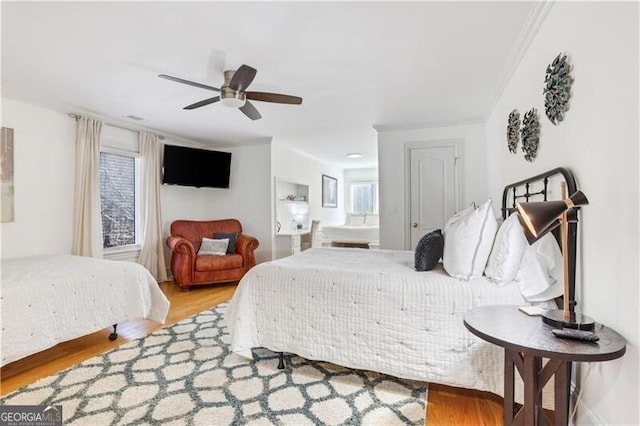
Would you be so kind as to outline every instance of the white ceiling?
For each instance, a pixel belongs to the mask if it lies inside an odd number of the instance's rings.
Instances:
[[[282,2],[117,2],[11,3],[2,1],[2,95],[71,111],[89,112],[122,123],[131,114],[145,119],[134,124],[218,147],[272,137],[307,154],[344,167],[363,167],[377,164],[377,141],[374,126],[412,126],[443,122],[480,121],[488,114],[517,46],[517,41],[535,9],[534,2]],[[156,78],[160,72],[218,87],[223,81],[221,69],[234,69],[245,63],[259,70],[250,90],[280,92],[304,97],[302,106],[253,102],[264,118],[253,122],[240,112],[217,103],[190,112],[181,107],[216,95],[209,91]],[[363,152],[362,160],[347,160],[346,152]]]

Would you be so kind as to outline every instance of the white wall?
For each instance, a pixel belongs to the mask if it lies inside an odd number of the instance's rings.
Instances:
[[[405,234],[408,230],[408,223],[406,223],[406,204],[405,183],[407,168],[405,161],[405,147],[406,143],[434,141],[460,140],[460,198],[461,206],[467,205],[473,201],[480,203],[486,200],[488,196],[486,180],[485,148],[486,150],[485,127],[481,123],[456,126],[401,130],[380,130],[378,135],[379,175],[380,243],[382,249],[406,249]]]
[[[218,219],[235,218],[241,222],[244,233],[255,237],[260,241],[260,245],[256,252],[256,259],[258,263],[272,259],[271,208],[271,146],[270,142],[232,148],[225,148],[220,150],[232,153],[230,184],[230,189],[213,189],[208,192],[205,203],[206,214],[208,219]]]
[[[2,126],[14,128],[15,196],[15,221],[1,224],[2,258],[8,258],[45,254],[70,254],[72,242],[73,198],[75,147],[75,120],[65,113],[14,100],[2,98]],[[168,236],[170,222],[177,219],[203,220],[234,217],[241,221],[246,232],[255,236],[261,241],[261,246],[256,253],[257,261],[270,260],[271,254],[270,144],[266,143],[222,150],[232,152],[230,189],[197,188],[176,186],[162,186],[161,191],[164,234]],[[118,128],[104,124],[102,132],[102,144],[130,151],[137,151],[137,132]],[[164,143],[185,145],[179,142],[164,139]],[[171,254],[167,247],[166,253],[168,262]]]
[[[163,185],[161,189],[163,224],[163,232],[166,239],[169,235],[171,222],[178,220],[213,220],[235,218],[241,222],[244,233],[256,237],[261,243],[255,254],[258,263],[271,259],[270,210],[270,157],[270,140],[263,143],[231,148],[208,147],[200,146],[198,148],[211,149],[232,153],[229,189],[215,188],[200,188],[172,185]],[[170,266],[171,250],[165,246],[165,253],[168,269]],[[177,145],[186,145],[183,143],[165,139],[164,144]]]
[[[580,275],[577,285],[579,310],[622,334],[628,341],[626,356],[619,360],[594,364],[588,378],[584,377],[586,368],[581,368],[583,400],[578,412],[578,424],[640,424],[638,350],[640,324],[639,315],[639,267],[638,162],[639,151],[638,62],[638,3],[555,2],[487,122],[487,158],[490,186],[495,199],[504,185],[558,166],[569,166],[577,176],[579,186],[590,200],[590,204],[582,209],[579,239]],[[546,67],[560,51],[569,54],[575,80],[566,119],[555,127],[545,116],[542,91]],[[532,163],[525,162],[521,152],[516,155],[510,154],[506,147],[506,128],[508,115],[513,108],[519,108],[521,115],[532,107],[538,108],[541,127],[539,157]]]
[[[4,98],[2,98],[2,126],[14,129],[14,145],[15,221],[0,224],[2,242],[2,258],[8,258],[46,254],[71,254],[72,240],[73,198],[75,143],[75,121],[67,114]]]
[[[309,220],[320,220],[320,226],[344,224],[345,211],[343,181],[344,183],[343,168],[324,163],[315,159],[299,153],[286,146],[274,138],[271,148],[271,160],[272,188],[275,187],[275,178],[309,186]],[[322,207],[322,173],[338,179],[338,208],[333,208]],[[275,222],[275,191],[272,190],[271,201],[271,209]],[[275,246],[275,223],[271,223],[273,242]]]

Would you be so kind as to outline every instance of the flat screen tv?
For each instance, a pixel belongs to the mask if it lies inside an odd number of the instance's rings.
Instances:
[[[164,149],[163,172],[163,184],[200,187],[225,188],[229,188],[230,165],[231,161],[231,153],[225,152],[205,150],[179,146],[165,145]]]

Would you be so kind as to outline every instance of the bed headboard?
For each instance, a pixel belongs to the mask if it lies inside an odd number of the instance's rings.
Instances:
[[[506,220],[507,216],[516,211],[516,202],[544,201],[561,199],[560,182],[565,182],[567,187],[567,194],[571,195],[578,190],[574,175],[569,169],[560,167],[520,181],[505,186],[502,199],[502,218]],[[569,267],[569,309],[574,313],[576,302],[575,295],[577,239],[578,207],[570,210],[568,217],[569,225],[568,245]],[[561,248],[559,227],[556,227],[552,232]]]

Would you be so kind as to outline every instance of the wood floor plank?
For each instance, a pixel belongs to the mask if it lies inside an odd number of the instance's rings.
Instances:
[[[0,371],[0,395],[4,395],[39,379],[59,372],[92,357],[132,340],[141,338],[160,328],[160,324],[147,320],[132,320],[118,325],[119,338],[113,342],[107,340],[112,328],[99,331],[90,335],[62,343],[52,348],[4,366]],[[449,425],[502,425],[502,398],[489,393],[430,384],[429,388],[427,410],[427,422],[428,426]],[[231,299],[236,287],[236,283],[194,287],[191,291],[183,292],[172,282],[164,282],[159,285],[172,304],[165,325],[170,325]]]

